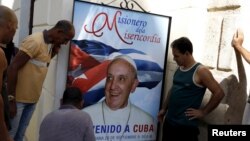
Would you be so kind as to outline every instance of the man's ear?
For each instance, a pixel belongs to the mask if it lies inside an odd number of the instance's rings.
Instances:
[[[13,24],[10,22],[9,21],[7,25],[6,23],[6,27],[9,31],[10,30],[13,28]]]
[[[184,54],[186,55],[190,55],[190,52],[186,51]]]
[[[135,80],[133,84],[131,89],[131,93],[133,93],[136,89],[137,85],[138,87],[139,81],[140,80],[136,79]]]

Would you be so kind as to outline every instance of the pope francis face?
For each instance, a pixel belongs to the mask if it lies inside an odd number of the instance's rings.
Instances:
[[[107,73],[107,77],[105,87],[105,93],[106,103],[112,110],[116,110],[124,107],[127,106],[130,93],[134,92],[138,84],[138,80],[136,76],[136,71],[134,67],[128,62],[127,61],[120,58],[115,60],[109,65]]]

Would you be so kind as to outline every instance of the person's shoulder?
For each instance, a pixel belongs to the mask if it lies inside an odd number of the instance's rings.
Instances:
[[[56,110],[52,112],[48,115],[47,114],[48,119],[49,117],[53,118],[55,117],[62,116],[67,119],[70,120],[79,120],[83,119],[90,118],[89,114],[77,108],[65,108],[67,109],[62,109]]]
[[[3,100],[1,95],[0,97],[0,109],[2,112],[3,107],[2,109],[3,105]]]
[[[40,46],[45,44],[45,43],[43,39],[43,34],[41,32],[37,32],[35,33],[34,33],[26,37],[22,42],[19,49],[27,53],[29,49],[30,50],[32,51],[30,52],[34,52],[34,48],[35,50],[37,49],[38,51],[40,47],[41,48],[44,46]]]
[[[43,33],[41,32],[35,32],[31,34],[26,37],[25,40],[30,39],[38,38],[39,37],[43,37]]]
[[[25,38],[22,43],[35,43],[39,41],[43,41],[42,38],[43,40],[43,36],[42,32],[36,32],[34,33],[33,33]]]
[[[134,113],[132,114],[135,114],[139,117],[143,117],[143,119],[145,119],[152,120],[153,122],[153,117],[151,115],[140,108],[133,104],[131,104],[132,109],[130,110]]]
[[[2,57],[2,54],[4,58],[5,54],[3,48],[0,47],[0,54]]]
[[[53,118],[54,120],[54,118],[56,114],[54,114],[58,112],[58,110],[54,110],[56,111],[53,111],[49,113],[43,118],[42,123],[43,124],[52,120]]]
[[[7,65],[7,61],[5,55],[5,54],[2,48],[0,48],[0,63],[1,61],[0,66],[0,70],[2,71],[6,69]]]
[[[72,110],[72,114],[75,114],[77,117],[77,114],[79,119],[79,117],[82,118],[84,117],[86,120],[86,118],[90,118],[90,115],[86,112],[82,110],[76,109],[75,108],[73,112]]]
[[[209,68],[207,66],[201,65],[200,65],[197,70],[197,75],[199,80],[205,82],[205,81],[209,81],[213,80],[213,75]]]
[[[205,73],[210,72],[209,67],[206,66],[200,63],[198,63],[197,70],[199,73]]]

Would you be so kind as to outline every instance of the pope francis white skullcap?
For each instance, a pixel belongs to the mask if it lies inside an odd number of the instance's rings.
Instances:
[[[126,55],[119,55],[114,58],[115,59],[122,59],[126,61],[132,65],[135,69],[137,72],[137,68],[135,62],[130,56]]]

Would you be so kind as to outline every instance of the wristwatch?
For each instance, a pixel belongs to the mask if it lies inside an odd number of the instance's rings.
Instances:
[[[13,101],[15,98],[13,95],[8,95],[8,101]]]

